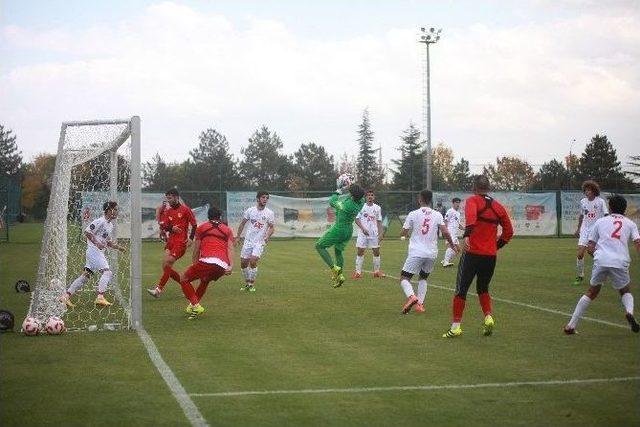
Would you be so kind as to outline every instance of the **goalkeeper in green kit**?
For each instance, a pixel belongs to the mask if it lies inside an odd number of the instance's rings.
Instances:
[[[330,206],[334,208],[336,212],[336,222],[316,243],[315,247],[318,252],[327,265],[331,268],[333,284],[333,288],[338,288],[344,283],[345,279],[343,272],[344,259],[343,252],[353,233],[353,224],[356,217],[363,207],[365,191],[358,184],[353,184],[348,187],[339,188],[329,199]],[[332,246],[334,247],[335,257],[335,264],[332,259],[327,249]],[[350,193],[345,197],[339,197],[346,192]]]

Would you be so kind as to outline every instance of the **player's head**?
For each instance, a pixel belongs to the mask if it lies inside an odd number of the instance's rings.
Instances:
[[[608,202],[610,213],[615,214],[624,215],[627,207],[627,201],[623,196],[618,194],[614,194],[609,198]]]
[[[165,195],[168,203],[173,207],[179,205],[179,193],[177,189],[175,188],[171,188],[165,192]]]
[[[222,216],[222,212],[219,208],[215,206],[211,206],[208,210],[208,220],[216,222],[220,222],[221,216]]]
[[[486,194],[490,189],[490,185],[489,180],[486,175],[477,175],[473,177],[473,191],[478,194]]]
[[[600,195],[600,188],[597,182],[596,182],[592,180],[587,180],[583,182],[582,186],[582,190],[586,197],[590,199],[592,199]]]
[[[118,211],[118,207],[117,202],[113,201],[108,201],[103,204],[103,210],[104,214],[108,219],[112,219],[116,217],[117,217]]]
[[[433,192],[432,191],[427,189],[422,189],[424,190],[421,190],[418,196],[418,202],[419,202],[421,206],[426,206],[431,205],[433,196]]]
[[[351,196],[354,201],[358,201],[362,199],[364,197],[365,193],[365,192],[360,185],[356,184],[352,184],[349,188],[349,192]]]
[[[257,204],[262,207],[266,206],[270,196],[268,192],[263,190],[257,192],[256,196]]]
[[[375,200],[375,194],[373,190],[367,190],[365,194],[367,203],[373,203]]]
[[[456,197],[452,199],[452,207],[456,210],[458,210],[460,206],[461,200],[461,199]]]

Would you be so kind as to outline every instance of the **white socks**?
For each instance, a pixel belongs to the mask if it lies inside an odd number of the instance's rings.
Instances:
[[[407,298],[415,294],[412,286],[410,282],[406,279],[402,279],[400,283],[403,290]]]
[[[633,315],[634,307],[634,301],[633,296],[629,291],[621,296],[621,300],[626,312]]]
[[[444,264],[449,264],[454,257],[456,252],[452,249],[451,248],[447,248],[445,252],[444,259]]]
[[[106,290],[107,286],[111,279],[113,274],[111,270],[107,270],[102,273],[102,274],[98,282],[98,292],[99,294],[103,294]]]
[[[575,329],[578,322],[585,312],[592,300],[588,296],[584,295],[579,299],[577,304],[570,320],[567,326],[571,328]]]
[[[356,256],[355,267],[355,269],[357,273],[361,273],[364,259],[364,256]]]
[[[579,277],[584,277],[584,258],[580,259],[577,259],[576,262],[576,276]]]
[[[380,269],[380,264],[381,264],[380,260],[380,256],[375,257],[374,255],[373,260],[374,271],[379,271]]]
[[[76,293],[88,280],[88,278],[83,274],[82,274],[76,279],[75,279],[67,290],[68,294],[72,295]]]
[[[242,273],[246,283],[247,282],[249,281],[249,268],[247,267],[245,268],[241,268]]]
[[[242,272],[243,276],[248,284],[252,284],[254,282],[257,275],[258,267],[254,268],[250,267],[242,268]]]
[[[427,291],[427,281],[423,279],[422,279],[418,281],[418,289],[417,296],[419,305],[420,304],[424,304],[424,301],[426,297]]]

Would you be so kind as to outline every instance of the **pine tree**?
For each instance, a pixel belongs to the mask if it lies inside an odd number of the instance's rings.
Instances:
[[[410,123],[408,128],[404,132],[401,138],[402,142],[399,149],[400,153],[400,159],[392,161],[396,169],[393,174],[392,188],[397,190],[418,191],[422,189],[423,171],[425,163],[422,146],[420,140],[421,136],[420,132],[413,123]]]
[[[233,189],[238,189],[242,187],[242,180],[239,172],[237,163],[233,156],[229,150],[229,144],[225,136],[213,128],[209,128],[200,134],[198,147],[190,151],[192,168],[187,171],[187,176],[193,189],[201,189],[218,190],[223,191]]]
[[[582,180],[591,179],[595,180],[600,184],[601,188],[614,191],[619,190],[631,189],[635,187],[634,183],[624,176],[622,170],[620,161],[618,160],[616,151],[608,140],[607,135],[600,135],[596,134],[587,145],[580,159],[578,166],[578,175]]]
[[[13,175],[19,172],[22,164],[22,156],[20,151],[18,151],[16,140],[16,136],[12,134],[12,130],[7,129],[2,125],[0,125],[0,175]]]
[[[358,182],[364,189],[376,189],[381,187],[383,183],[383,179],[382,172],[375,156],[375,151],[373,148],[374,133],[371,128],[368,109],[364,109],[362,117],[362,123],[359,125],[357,142],[359,147],[357,162],[357,169],[356,173]]]
[[[279,136],[274,132],[272,133],[267,126],[262,126],[260,129],[256,130],[249,139],[249,143],[247,147],[242,149],[241,152],[245,157],[240,163],[240,173],[244,180],[252,189],[279,190],[287,188],[287,181],[292,171],[292,162],[289,156],[282,154],[283,144]]]
[[[543,164],[536,175],[536,182],[534,186],[536,189],[549,190],[553,190],[570,189],[570,174],[563,164],[555,159],[550,161]]]
[[[469,163],[465,158],[461,158],[453,167],[449,184],[452,190],[463,191],[470,191],[472,184],[472,177],[470,173]]]
[[[328,154],[324,147],[313,143],[302,144],[298,150],[293,154],[293,174],[297,178],[290,182],[295,183],[296,188],[303,188],[307,190],[332,190],[335,184],[337,174],[333,156]]]

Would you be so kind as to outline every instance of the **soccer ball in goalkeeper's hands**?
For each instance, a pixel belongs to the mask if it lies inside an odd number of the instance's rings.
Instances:
[[[338,190],[343,193],[354,183],[355,183],[355,178],[352,174],[348,173],[342,173],[337,179],[336,184],[337,190]]]

